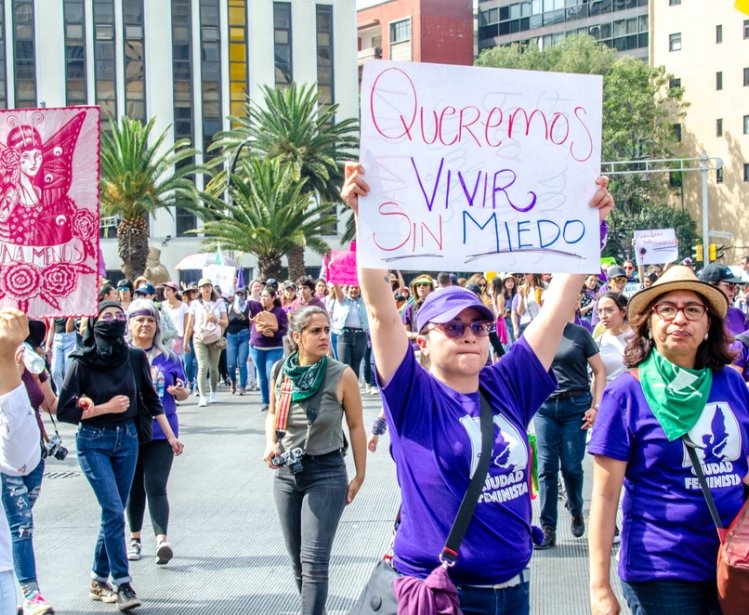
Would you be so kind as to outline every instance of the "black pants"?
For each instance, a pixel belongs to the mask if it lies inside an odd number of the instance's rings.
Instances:
[[[138,459],[127,505],[127,515],[131,532],[140,532],[142,528],[147,497],[150,517],[155,535],[167,534],[167,529],[169,517],[169,504],[167,494],[167,484],[173,461],[174,455],[171,447],[167,441],[161,440],[155,440],[139,447]]]
[[[337,343],[338,360],[352,368],[358,380],[361,362],[367,347],[367,335],[365,331],[361,329],[352,329],[344,328],[338,336]]]

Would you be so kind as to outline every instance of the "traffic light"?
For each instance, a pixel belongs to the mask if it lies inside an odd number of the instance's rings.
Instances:
[[[721,244],[715,244],[713,243],[709,245],[709,251],[710,261],[712,262],[717,260],[723,258],[725,251],[725,246]]]
[[[703,244],[697,244],[692,247],[692,259],[697,262],[704,262]]]

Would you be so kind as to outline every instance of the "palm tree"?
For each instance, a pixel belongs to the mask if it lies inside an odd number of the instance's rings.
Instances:
[[[148,252],[148,216],[161,209],[180,207],[197,212],[199,208],[199,194],[191,177],[202,169],[193,162],[196,152],[187,139],[179,140],[169,147],[164,146],[169,128],[151,142],[151,134],[155,118],[144,125],[137,120],[124,117],[118,123],[110,118],[111,132],[103,133],[101,144],[101,198],[102,214],[109,216],[119,216],[120,220],[116,230],[118,254],[123,263],[123,273],[131,280],[145,271]]]
[[[262,104],[249,101],[244,105],[246,116],[241,117],[229,116],[233,129],[218,133],[210,149],[221,149],[226,160],[238,155],[240,160],[254,156],[276,159],[290,168],[290,180],[302,183],[302,191],[308,195],[308,202],[316,201],[326,206],[339,202],[339,192],[343,179],[343,163],[353,158],[358,147],[358,120],[351,118],[335,122],[338,105],[319,105],[316,85],[298,85],[293,82],[287,89],[275,89],[264,85]],[[304,248],[298,245],[287,254],[291,280],[304,273]],[[226,172],[217,175],[209,187],[214,195],[221,194],[226,186]]]
[[[280,277],[282,258],[294,249],[309,247],[317,253],[327,252],[331,247],[320,237],[321,229],[335,221],[331,206],[326,204],[310,204],[309,196],[305,189],[305,180],[293,180],[293,170],[276,159],[264,158],[254,158],[240,163],[241,167],[233,179],[231,192],[232,206],[228,207],[220,198],[207,196],[205,206],[206,213],[203,230],[207,237],[206,244],[211,248],[218,244],[223,248],[257,255],[261,278]]]

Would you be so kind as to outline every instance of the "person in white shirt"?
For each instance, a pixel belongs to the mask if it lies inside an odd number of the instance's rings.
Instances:
[[[4,374],[0,381],[0,472],[10,475],[22,476],[37,466],[40,460],[40,432],[25,387],[22,383],[16,360],[16,353],[29,333],[28,319],[23,312],[12,308],[3,308],[0,312],[0,373]],[[0,514],[0,615],[16,615],[16,589],[14,580],[11,536],[6,516]]]
[[[607,376],[607,383],[609,383],[626,370],[623,356],[628,340],[632,332],[626,317],[627,305],[627,298],[622,294],[609,291],[598,300],[597,307],[597,313],[604,330],[602,334],[594,338],[600,350],[600,355],[605,367]]]

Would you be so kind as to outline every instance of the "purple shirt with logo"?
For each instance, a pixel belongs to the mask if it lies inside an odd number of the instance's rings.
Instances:
[[[718,546],[717,533],[683,442],[679,439],[670,443],[643,396],[641,384],[626,372],[617,378],[605,390],[588,449],[590,453],[627,462],[622,506],[623,520],[619,558],[619,576],[627,582],[642,582],[655,580],[714,581]],[[713,373],[712,387],[704,411],[689,435],[700,447],[697,451],[723,523],[728,526],[743,504],[742,480],[748,473],[749,437],[749,392],[739,373],[729,367]]]
[[[424,578],[439,564],[438,558],[478,461],[481,445],[479,393],[463,394],[441,383],[416,363],[413,353],[407,351],[391,382],[382,390],[384,407],[391,435],[391,448],[402,496],[401,524],[396,534],[394,564],[398,572]],[[529,468],[529,450],[526,428],[533,415],[556,386],[555,378],[544,369],[525,340],[515,343],[500,363],[481,369],[480,382],[494,413],[494,450],[484,489],[450,576],[456,583],[482,585],[502,583],[516,575],[528,565],[532,552],[530,531],[531,505],[528,486]]]

